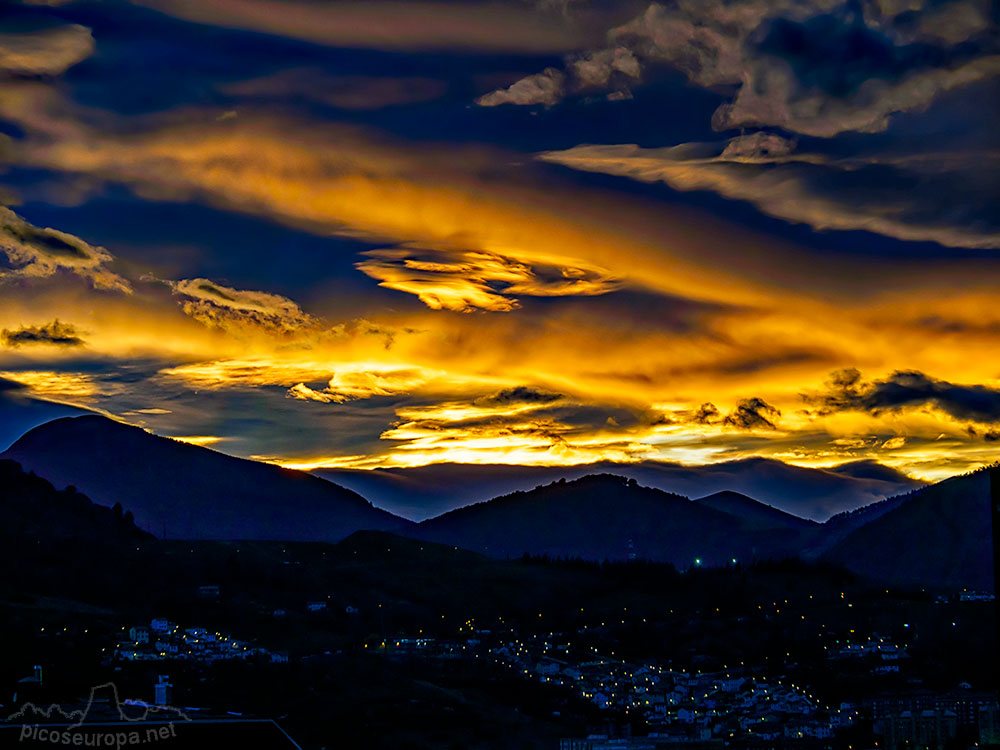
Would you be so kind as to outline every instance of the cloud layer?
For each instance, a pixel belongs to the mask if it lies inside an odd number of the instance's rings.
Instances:
[[[846,158],[798,149],[795,141],[776,134],[760,132],[719,143],[689,143],[667,148],[643,149],[635,145],[579,146],[564,151],[542,153],[540,159],[581,170],[618,175],[647,182],[663,182],[678,190],[711,190],[727,198],[750,202],[766,214],[822,230],[863,230],[911,241],[932,241],[955,247],[1000,248],[1000,224],[992,207],[1000,191],[995,175],[1000,164],[1000,153],[965,152],[866,154]],[[982,186],[977,190],[962,189],[970,184]]]
[[[991,32],[990,4],[973,0],[952,3],[864,4],[861,8],[841,0],[772,1],[758,0],[678,0],[668,3],[651,3],[637,18],[608,32],[606,46],[567,58],[565,70],[551,68],[479,98],[478,104],[491,107],[501,103],[554,105],[567,94],[596,89],[623,92],[657,66],[667,65],[684,73],[692,83],[706,88],[735,87],[736,95],[717,109],[711,123],[720,130],[752,126],[777,126],[796,133],[828,137],[847,131],[877,132],[885,129],[893,113],[923,110],[943,93],[1000,75],[1000,48]]]

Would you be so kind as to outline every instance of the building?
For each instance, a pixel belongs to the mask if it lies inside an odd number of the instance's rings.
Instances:
[[[148,644],[150,640],[150,629],[144,626],[135,626],[129,629],[129,635],[130,639],[133,643],[140,644]]]
[[[168,706],[172,705],[172,686],[167,675],[159,675],[157,681],[154,686],[154,704],[157,706]]]
[[[907,742],[930,747],[936,747],[961,734],[988,741],[997,735],[1000,710],[995,695],[964,690],[941,694],[926,692],[881,696],[872,700],[871,705],[875,731],[885,739],[887,748],[896,748]]]

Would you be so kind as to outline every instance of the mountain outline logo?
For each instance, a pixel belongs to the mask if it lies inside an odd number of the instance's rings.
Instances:
[[[74,722],[67,729],[74,729],[84,725],[95,703],[103,692],[110,692],[109,703],[117,713],[120,721],[131,723],[142,723],[158,718],[191,722],[191,718],[182,710],[173,706],[159,706],[140,701],[121,701],[117,686],[113,681],[90,687],[90,692],[84,708],[67,712],[58,704],[51,704],[45,709],[32,702],[25,702],[19,710],[7,717],[6,723],[37,723],[38,718],[49,720],[61,718]],[[143,708],[141,715],[131,716],[122,706],[135,706]]]

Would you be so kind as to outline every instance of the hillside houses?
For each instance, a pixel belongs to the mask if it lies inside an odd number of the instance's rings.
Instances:
[[[123,628],[120,640],[115,645],[114,658],[130,661],[150,661],[185,660],[207,662],[238,659],[263,658],[273,662],[288,661],[288,655],[273,653],[223,633],[210,631],[202,627],[183,628],[163,618],[151,620],[150,626],[137,625],[127,629]]]

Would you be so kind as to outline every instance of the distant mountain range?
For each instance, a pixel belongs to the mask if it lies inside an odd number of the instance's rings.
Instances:
[[[357,493],[305,473],[225,455],[211,450],[152,435],[144,430],[95,415],[61,418],[32,429],[13,444],[0,458],[12,459],[59,486],[73,485],[96,502],[110,506],[119,502],[134,514],[136,525],[157,535],[175,538],[268,539],[291,541],[337,541],[360,529],[405,531],[411,522],[376,508]]]
[[[636,479],[641,485],[691,497],[696,497],[729,490],[752,497],[770,506],[802,518],[822,521],[835,514],[868,505],[883,498],[907,492],[925,484],[873,461],[859,461],[822,469],[798,467],[762,457],[700,466],[651,461],[629,464],[602,462],[578,466],[546,467],[442,463],[418,467],[367,470],[319,469],[312,473],[358,492],[380,507],[399,515],[419,521],[489,498],[526,490],[561,479],[572,480],[593,474],[609,473]]]
[[[793,516],[737,493],[720,492],[696,501],[638,485],[635,481],[612,475],[593,475],[569,482],[562,481],[459,509],[421,523],[407,533],[429,541],[449,544],[499,557],[527,554],[619,560],[635,557],[672,563],[682,568],[796,556],[833,562],[867,577],[906,586],[992,588],[992,538],[989,499],[989,478],[991,469],[951,479],[819,524]]]
[[[796,555],[798,534],[793,525],[761,524],[759,519],[767,516],[766,507],[748,498],[735,513],[711,507],[711,502],[692,502],[688,498],[639,485],[636,480],[603,473],[569,481],[565,480],[458,509],[419,524],[408,533],[425,540],[454,545],[498,557],[516,557],[527,554],[594,559],[627,559],[631,557],[672,563],[681,567],[727,565],[735,559],[747,561],[753,557],[784,557]]]
[[[999,467],[917,488],[832,517],[823,524],[792,514],[785,508],[730,489],[691,493],[697,500],[644,485],[634,478],[607,473],[565,478],[454,509],[418,524],[379,509],[354,492],[309,474],[236,458],[162,437],[94,415],[53,420],[26,433],[1,458],[10,459],[61,487],[71,485],[103,506],[118,503],[134,515],[136,526],[172,538],[337,541],[359,530],[386,531],[501,558],[529,555],[604,560],[645,559],[671,563],[682,568],[794,557],[832,562],[864,576],[898,585],[989,589],[993,586],[989,478]],[[730,463],[725,471],[746,481],[748,466],[757,482],[767,475],[815,478],[815,470],[798,470],[772,461]],[[900,485],[881,467],[855,464],[836,477]],[[443,495],[452,492],[463,474],[454,467],[437,467]],[[399,494],[414,475],[383,472],[377,483],[389,476]],[[67,506],[45,506],[57,514],[85,506],[70,492]],[[30,476],[44,496],[55,491],[47,482]],[[0,485],[0,501],[12,493]]]

